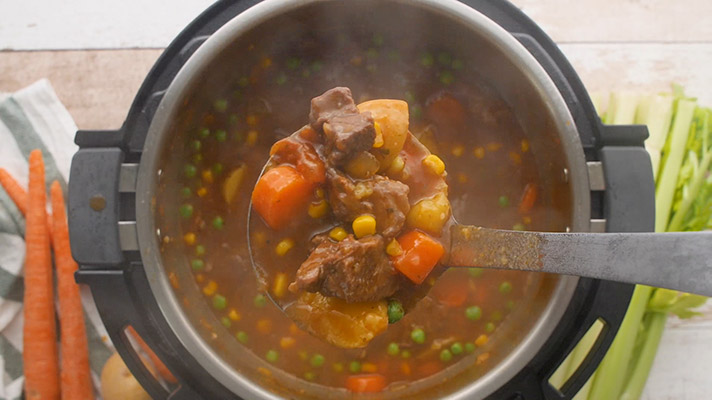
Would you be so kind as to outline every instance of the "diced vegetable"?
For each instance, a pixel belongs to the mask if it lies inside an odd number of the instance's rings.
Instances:
[[[311,203],[308,208],[308,213],[311,218],[318,219],[324,217],[328,213],[329,209],[329,204],[323,199],[315,203]]]
[[[283,256],[296,245],[293,239],[289,238],[285,238],[276,245],[275,251],[277,255],[282,256]]]
[[[258,213],[271,228],[277,230],[281,229],[289,223],[294,216],[305,210],[312,192],[312,186],[297,170],[289,166],[278,166],[267,171],[258,181],[252,194],[253,206]]]
[[[288,163],[294,166],[304,179],[312,185],[317,185],[326,181],[326,168],[323,162],[316,152],[311,144],[301,142],[291,137],[288,137],[275,143],[270,150],[270,154],[274,159],[280,163]],[[314,131],[308,127],[300,131],[300,136],[306,136],[311,135]]]
[[[400,353],[400,349],[398,344],[394,342],[390,342],[387,348],[387,353],[392,356],[396,356]]]
[[[519,210],[520,214],[526,214],[530,212],[533,208],[537,199],[537,187],[534,183],[530,183],[525,186],[523,194],[520,201]]]
[[[227,204],[231,204],[235,197],[239,191],[245,178],[247,171],[247,164],[243,164],[238,167],[232,170],[223,183],[222,190],[223,198]]]
[[[440,353],[440,360],[444,362],[447,362],[451,361],[453,356],[452,352],[448,349],[442,349]]]
[[[419,328],[415,328],[411,333],[411,338],[415,343],[419,344],[423,344],[426,340],[426,335],[423,329]]]
[[[363,375],[348,376],[346,383],[346,388],[355,393],[372,393],[381,392],[386,386],[386,380],[384,376],[379,374],[367,374]]]
[[[443,92],[429,99],[428,100],[426,106],[426,114],[430,120],[434,122],[438,127],[445,128],[459,128],[464,125],[466,118],[466,111],[463,105],[454,97],[450,94]]]
[[[450,203],[446,194],[441,192],[430,198],[419,201],[410,209],[407,215],[406,222],[410,228],[419,229],[435,235],[440,235],[445,224],[450,216]]]
[[[442,175],[445,171],[445,165],[443,161],[436,155],[430,154],[423,159],[423,164],[427,170],[436,175]]]
[[[474,321],[478,320],[481,318],[482,314],[481,308],[478,306],[472,306],[465,309],[465,314],[467,319]]]
[[[340,227],[334,227],[329,233],[329,237],[334,240],[336,241],[340,241],[344,239],[348,236],[348,234],[344,228]]]
[[[381,164],[376,157],[372,153],[365,151],[359,153],[346,164],[344,168],[348,175],[357,179],[365,179],[371,177],[379,171]]]
[[[367,236],[372,235],[376,233],[376,222],[375,218],[371,215],[362,215],[353,220],[352,227],[354,234],[357,238],[361,238]]]
[[[388,320],[389,324],[397,322],[402,319],[405,313],[402,304],[397,300],[392,300],[388,302],[388,311],[387,309],[388,316]]]
[[[288,279],[287,274],[283,273],[278,273],[275,277],[273,285],[272,292],[275,297],[279,298],[283,297],[286,293],[288,285]]]
[[[383,141],[383,146],[372,151],[380,163],[380,170],[384,171],[389,168],[392,162],[401,150],[407,138],[409,123],[408,103],[400,100],[388,100],[380,99],[362,103],[357,106],[360,112],[370,112],[374,120],[379,126],[382,133]]]
[[[394,266],[397,269],[412,281],[417,284],[421,284],[439,261],[444,253],[444,248],[440,243],[431,237],[419,231],[414,230],[401,235],[398,239],[399,244],[403,250],[403,254],[391,258]]]

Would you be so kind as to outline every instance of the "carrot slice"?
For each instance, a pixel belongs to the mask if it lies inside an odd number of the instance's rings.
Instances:
[[[10,197],[23,215],[25,215],[27,211],[28,195],[25,190],[4,168],[0,168],[0,184],[7,192]]]
[[[400,255],[391,258],[394,267],[416,284],[421,284],[436,265],[444,253],[444,248],[438,241],[426,234],[416,230],[412,230],[400,236],[397,240],[403,251]]]
[[[290,166],[278,166],[267,171],[256,184],[252,194],[253,207],[269,226],[273,229],[278,230],[284,227],[298,214],[305,211],[312,192],[313,186],[296,170]]]
[[[287,163],[293,165],[300,174],[309,182],[314,185],[324,183],[326,179],[326,167],[311,143],[298,140],[292,137],[287,137],[275,143],[270,150],[270,154],[278,164]],[[301,132],[308,137],[310,134],[304,132],[313,132],[312,128],[304,128]]]
[[[94,395],[89,363],[88,339],[87,338],[82,306],[78,284],[74,281],[74,274],[78,267],[71,254],[65,204],[61,187],[58,181],[54,181],[51,186],[52,217],[53,221],[52,231],[53,243],[57,273],[57,290],[59,299],[61,368],[61,394],[64,399],[93,399]]]
[[[363,374],[361,375],[353,375],[348,377],[346,381],[346,388],[351,391],[357,393],[373,393],[382,391],[386,386],[386,380],[384,376],[380,374]]]
[[[25,379],[26,399],[60,399],[60,393],[58,357],[57,350],[52,265],[50,250],[49,234],[47,224],[44,162],[40,150],[35,150],[30,153],[29,162],[29,179],[28,204],[26,220],[26,243],[23,344],[23,364]]]
[[[525,187],[520,203],[519,208],[519,212],[522,214],[526,214],[530,212],[533,208],[537,198],[537,186],[532,183],[528,183]]]

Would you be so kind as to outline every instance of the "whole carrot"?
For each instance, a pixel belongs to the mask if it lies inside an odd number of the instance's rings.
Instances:
[[[30,400],[60,399],[60,395],[53,284],[52,269],[47,221],[44,164],[40,150],[35,150],[30,153],[29,164],[29,176],[28,205],[26,217],[26,242],[23,344],[23,358],[25,381],[25,399]]]
[[[89,400],[94,399],[93,386],[90,372],[88,342],[79,288],[74,279],[74,274],[78,267],[71,254],[68,228],[64,198],[59,182],[55,181],[51,184],[52,223],[52,237],[57,275],[57,290],[59,302],[61,367],[60,371],[62,399],[83,400]]]
[[[26,214],[27,210],[28,195],[26,191],[20,185],[4,168],[0,168],[0,184],[7,192],[10,197],[23,215]]]

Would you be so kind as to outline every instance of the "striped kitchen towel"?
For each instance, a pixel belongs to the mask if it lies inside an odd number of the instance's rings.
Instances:
[[[28,154],[35,148],[41,149],[46,163],[47,189],[53,180],[58,180],[66,190],[72,156],[77,149],[73,141],[77,128],[69,113],[61,103],[47,80],[42,80],[13,94],[0,94],[0,167],[5,168],[26,188],[28,177]],[[23,299],[24,239],[24,219],[5,191],[0,186],[0,373],[0,399],[21,399],[24,382],[22,360]],[[112,348],[88,289],[83,286],[82,293],[90,352],[90,360],[95,385],[98,389],[100,370],[112,352]]]

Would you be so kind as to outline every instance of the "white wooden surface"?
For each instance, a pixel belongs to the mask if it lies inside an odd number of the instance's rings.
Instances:
[[[712,4],[712,0],[513,0],[517,5],[537,22],[560,46],[581,76],[589,91],[628,90],[646,92],[665,90],[674,82],[686,86],[688,94],[698,97],[703,104],[712,106]],[[75,0],[59,2],[52,0],[0,0],[0,50],[36,50],[158,48],[165,47],[182,28],[213,1],[207,0]],[[702,308],[705,316],[687,321],[670,318],[654,367],[643,397],[647,400],[712,398],[712,303]],[[90,81],[99,86],[101,81]]]

